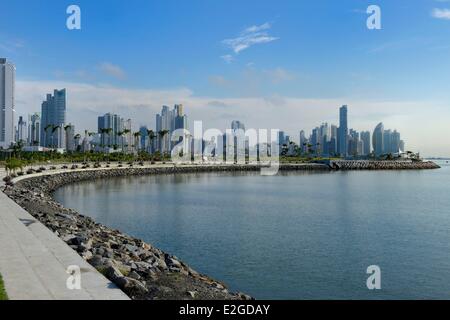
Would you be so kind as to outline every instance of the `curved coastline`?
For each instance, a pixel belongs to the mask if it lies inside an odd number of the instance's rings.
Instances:
[[[198,273],[176,257],[162,251],[140,240],[97,223],[92,219],[71,209],[65,208],[51,197],[53,192],[61,186],[75,182],[113,177],[140,175],[212,172],[258,171],[262,167],[258,165],[244,165],[174,166],[153,166],[143,167],[113,168],[65,170],[21,177],[15,180],[14,186],[7,186],[4,191],[7,195],[56,234],[81,256],[110,280],[115,283],[132,299],[252,299],[247,295],[239,292],[231,294],[224,284],[209,277]],[[303,164],[284,164],[280,166],[280,171],[311,171],[356,170],[432,169],[440,167],[432,162],[420,162],[416,163],[395,161],[389,163],[380,161],[367,163],[362,167],[360,162],[351,164],[341,161],[338,169],[329,163]]]

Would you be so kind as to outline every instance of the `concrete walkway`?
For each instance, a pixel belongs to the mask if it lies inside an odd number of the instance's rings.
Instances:
[[[111,282],[90,265],[52,232],[9,198],[0,190],[0,269],[9,299],[14,300],[127,300],[130,299]],[[70,276],[66,271],[68,267],[73,265],[79,267],[81,271],[81,289],[71,290],[67,288],[67,280]],[[0,186],[3,190],[3,178],[5,174],[4,169],[0,169]]]

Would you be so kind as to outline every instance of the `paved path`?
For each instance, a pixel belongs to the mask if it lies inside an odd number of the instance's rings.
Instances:
[[[8,296],[12,300],[127,300],[128,298],[125,294],[83,259],[72,249],[52,232],[9,198],[0,190],[0,269]],[[68,290],[66,283],[69,275],[66,271],[68,267],[74,265],[79,266],[81,271],[81,290]],[[3,190],[3,178],[5,174],[4,170],[0,169],[0,186]]]

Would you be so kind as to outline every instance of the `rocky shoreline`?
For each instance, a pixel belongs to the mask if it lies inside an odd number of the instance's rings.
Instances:
[[[54,191],[64,185],[79,181],[125,176],[159,174],[214,172],[258,171],[262,168],[257,165],[232,165],[230,166],[165,166],[74,170],[26,178],[5,187],[4,193],[56,234],[81,256],[125,292],[130,298],[138,300],[166,299],[209,300],[247,300],[253,298],[245,294],[229,292],[225,284],[198,273],[176,257],[164,252],[141,240],[104,226],[85,216],[56,202],[52,197]],[[337,169],[333,164],[282,164],[280,171],[330,171],[342,168],[342,162]],[[420,166],[408,164],[401,169],[431,169],[439,166],[423,162]],[[377,166],[383,170],[386,166]]]

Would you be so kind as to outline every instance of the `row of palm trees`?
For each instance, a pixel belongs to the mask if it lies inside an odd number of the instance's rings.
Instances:
[[[54,143],[54,135],[57,130],[60,129],[61,126],[60,125],[48,124],[44,129],[44,141],[45,145],[47,142],[47,135],[50,130],[51,132],[51,142],[50,146],[54,148],[57,146]],[[63,127],[64,131],[66,132],[73,127],[71,126],[73,125],[67,125]]]
[[[163,142],[166,135],[171,131],[167,130],[161,130],[156,133],[152,130],[146,130],[144,136],[149,137],[150,146],[153,146],[153,142],[155,141],[155,138],[159,137]],[[100,131],[102,139],[101,143],[101,147],[106,147],[106,136],[110,137],[113,132],[113,128],[101,128]],[[142,131],[138,131],[133,133],[134,141],[134,147],[136,152],[139,151],[139,140],[143,135]],[[128,129],[125,129],[114,134],[118,137],[122,137],[132,132]],[[120,147],[123,152],[125,146],[122,138]],[[110,147],[112,145],[107,145]]]

